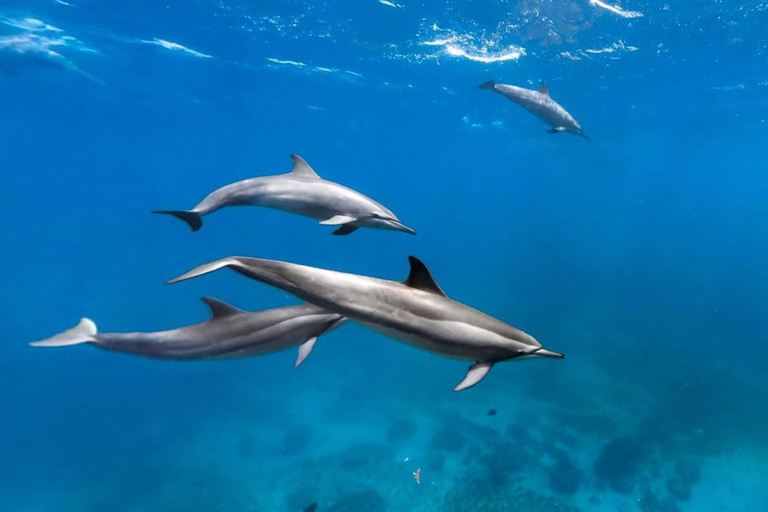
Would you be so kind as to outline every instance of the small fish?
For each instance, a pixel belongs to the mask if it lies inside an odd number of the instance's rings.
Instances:
[[[490,409],[487,414],[490,416],[495,416],[497,414],[497,410],[493,409]]]
[[[420,484],[420,468],[413,473],[413,475],[415,480],[417,484]]]
[[[304,509],[303,512],[314,512],[317,510],[318,506],[317,502],[315,502],[311,504]]]

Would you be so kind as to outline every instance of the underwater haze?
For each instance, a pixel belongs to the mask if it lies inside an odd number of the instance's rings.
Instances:
[[[768,138],[768,4],[763,1],[533,0],[272,0],[6,0],[0,7],[0,155],[2,159],[2,356],[0,360],[0,510],[18,512],[46,511],[455,512],[753,512],[768,511],[768,348],[764,326],[768,294],[768,176],[765,171],[765,142]],[[295,369],[296,350],[227,361],[160,361],[98,350],[89,345],[33,349],[27,343],[54,335],[88,316],[105,332],[154,331],[205,321],[209,314],[199,297],[213,296],[250,311],[299,304],[299,298],[228,271],[169,287],[163,282],[203,263],[232,255],[268,258],[397,281],[407,278],[409,254],[422,260],[448,296],[528,332],[564,358],[501,363],[471,390],[453,392],[470,364],[421,351],[352,322],[320,337],[310,358]],[[339,237],[313,219],[260,207],[228,208],[207,216],[200,232],[153,210],[187,210],[216,188],[245,178],[288,173],[291,153],[303,156],[321,177],[361,192],[389,208],[418,236],[370,228]],[[590,139],[546,132],[549,126],[499,94],[477,88],[488,80],[537,90],[544,80],[551,96],[577,119]]]

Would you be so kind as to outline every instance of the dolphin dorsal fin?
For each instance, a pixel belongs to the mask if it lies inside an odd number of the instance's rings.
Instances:
[[[411,267],[410,273],[404,284],[413,288],[447,297],[446,295],[436,282],[424,263],[414,256],[409,256],[409,260]]]
[[[243,313],[245,312],[238,308],[220,300],[212,297],[204,297],[200,299],[207,305],[211,312],[213,320],[232,316]]]
[[[298,155],[294,154],[290,156],[294,163],[293,168],[290,174],[306,177],[316,178],[320,179],[320,177],[304,159]]]
[[[549,97],[550,95],[546,83],[543,81],[542,80],[539,90],[540,93],[545,95]]]

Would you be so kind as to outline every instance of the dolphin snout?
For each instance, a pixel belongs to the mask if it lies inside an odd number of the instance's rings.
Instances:
[[[407,226],[398,220],[396,219],[388,219],[387,223],[389,224],[390,229],[404,232],[412,235],[416,235],[417,233],[415,230]]]
[[[535,356],[554,358],[564,359],[566,355],[556,352],[547,350],[543,348],[539,348],[531,354]]]

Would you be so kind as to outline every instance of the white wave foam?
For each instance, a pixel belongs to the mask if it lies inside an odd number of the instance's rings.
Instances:
[[[748,89],[747,88],[746,84],[740,84],[721,86],[716,86],[712,87],[713,90],[726,92],[735,91],[740,91]],[[761,85],[763,84],[758,84]]]
[[[268,61],[276,64],[285,65],[289,65],[297,67],[304,67],[308,66],[305,63],[296,61],[278,59],[274,58],[267,58]]]
[[[462,58],[477,62],[488,63],[496,63],[510,61],[517,61],[522,56],[527,55],[523,47],[512,45],[500,50],[494,50],[495,43],[488,41],[484,41],[479,44],[475,43],[473,36],[450,34],[449,36],[422,42],[422,46],[434,46],[441,47],[444,54],[453,57]],[[435,24],[432,29],[439,29]]]
[[[199,58],[212,58],[212,56],[207,54],[202,53],[184,46],[180,44],[162,39],[156,38],[152,40],[139,40],[140,43],[160,46],[166,49],[175,51],[179,51],[193,56]]]
[[[269,62],[281,66],[287,66],[296,68],[308,73],[317,73],[330,74],[347,81],[356,81],[365,77],[361,74],[353,71],[336,68],[321,66],[310,65],[303,62],[270,57],[266,59]]]
[[[631,45],[627,45],[621,40],[607,47],[600,49],[588,49],[582,50],[586,53],[593,54],[604,54],[613,53],[619,51],[633,52],[638,50],[639,48]]]
[[[575,55],[568,51],[560,52],[560,56],[575,61],[580,61],[582,57]]]
[[[4,18],[1,23],[17,28],[28,31],[37,32],[50,32],[59,33],[64,32],[64,30],[34,18]]]
[[[638,18],[644,16],[642,12],[636,11],[625,11],[620,7],[615,5],[611,5],[604,2],[600,0],[590,0],[590,5],[596,6],[606,10],[621,17],[626,18]]]
[[[57,47],[66,47],[73,50],[92,53],[98,53],[98,51],[86,46],[75,37],[66,35],[59,35],[52,37],[40,34],[34,31],[27,31],[15,35],[7,36],[0,38],[0,49],[3,49],[20,53],[36,53],[43,54],[51,52],[56,53],[50,48]]]
[[[68,43],[73,41],[80,44],[76,38],[69,36],[64,36],[57,38],[50,38],[31,32],[26,32],[11,36],[0,37],[0,58],[4,61],[6,70],[12,74],[20,74],[30,68],[43,67],[57,67],[78,73],[98,83],[103,85],[102,81],[81,69],[68,58],[50,48],[58,46],[70,46]],[[76,50],[96,52],[84,46],[76,46]]]

